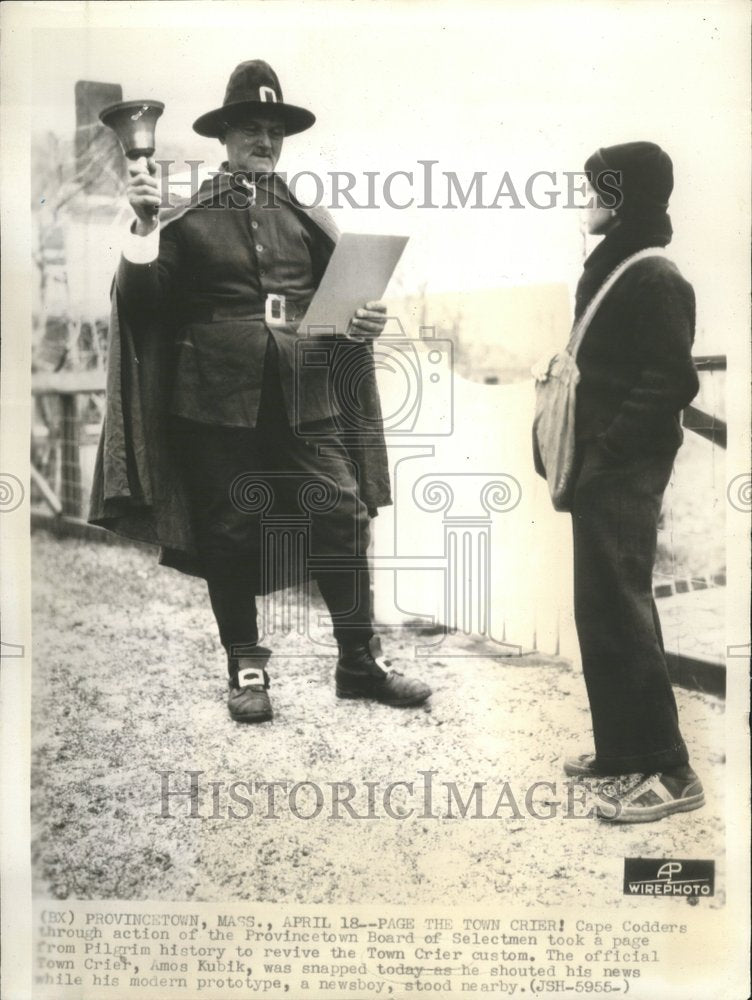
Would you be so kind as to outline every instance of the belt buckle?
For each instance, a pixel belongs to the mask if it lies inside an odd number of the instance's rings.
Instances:
[[[265,319],[268,325],[282,325],[286,323],[286,296],[271,293],[266,296],[265,305]]]

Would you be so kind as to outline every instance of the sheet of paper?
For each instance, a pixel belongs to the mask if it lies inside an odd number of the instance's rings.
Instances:
[[[344,335],[356,310],[369,301],[380,299],[385,290],[408,241],[407,236],[343,233],[339,240],[317,291],[300,325],[300,331],[322,328]]]

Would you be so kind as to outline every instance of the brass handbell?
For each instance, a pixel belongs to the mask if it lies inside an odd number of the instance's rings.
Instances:
[[[156,123],[164,110],[164,104],[158,101],[145,100],[120,102],[109,106],[102,110],[99,117],[103,124],[112,129],[116,134],[127,158],[131,160],[152,156],[155,150],[155,135]]]
[[[147,172],[147,159],[155,153],[155,138],[156,122],[163,112],[164,103],[153,100],[135,100],[115,103],[102,110],[99,116],[101,122],[115,132],[125,155],[134,165],[136,171]],[[155,206],[153,214],[158,214],[158,210]]]

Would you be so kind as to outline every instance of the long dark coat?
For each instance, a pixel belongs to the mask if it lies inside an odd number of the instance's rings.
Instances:
[[[174,355],[169,321],[154,316],[134,330],[113,286],[109,341],[105,415],[95,466],[88,522],[133,539],[160,546],[160,562],[191,574],[203,575],[197,552],[185,487],[170,446],[168,410]],[[367,433],[348,433],[345,446],[358,471],[359,492],[373,517],[378,507],[392,504],[387,456],[383,432],[371,430],[381,426],[381,407],[376,383],[372,346],[363,346],[370,368],[357,388]],[[162,228],[216,198],[230,182],[226,175],[218,175],[205,182],[191,199],[164,212],[159,219]],[[339,233],[331,217],[322,209],[306,209],[288,192],[290,206],[310,222],[328,260]]]

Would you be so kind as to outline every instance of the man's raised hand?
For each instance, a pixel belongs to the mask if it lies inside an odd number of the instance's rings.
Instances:
[[[156,179],[157,167],[156,162],[151,158],[140,157],[137,161],[128,161],[129,180],[126,190],[128,200],[137,218],[135,233],[145,236],[157,226],[157,214],[161,201],[158,183]]]

